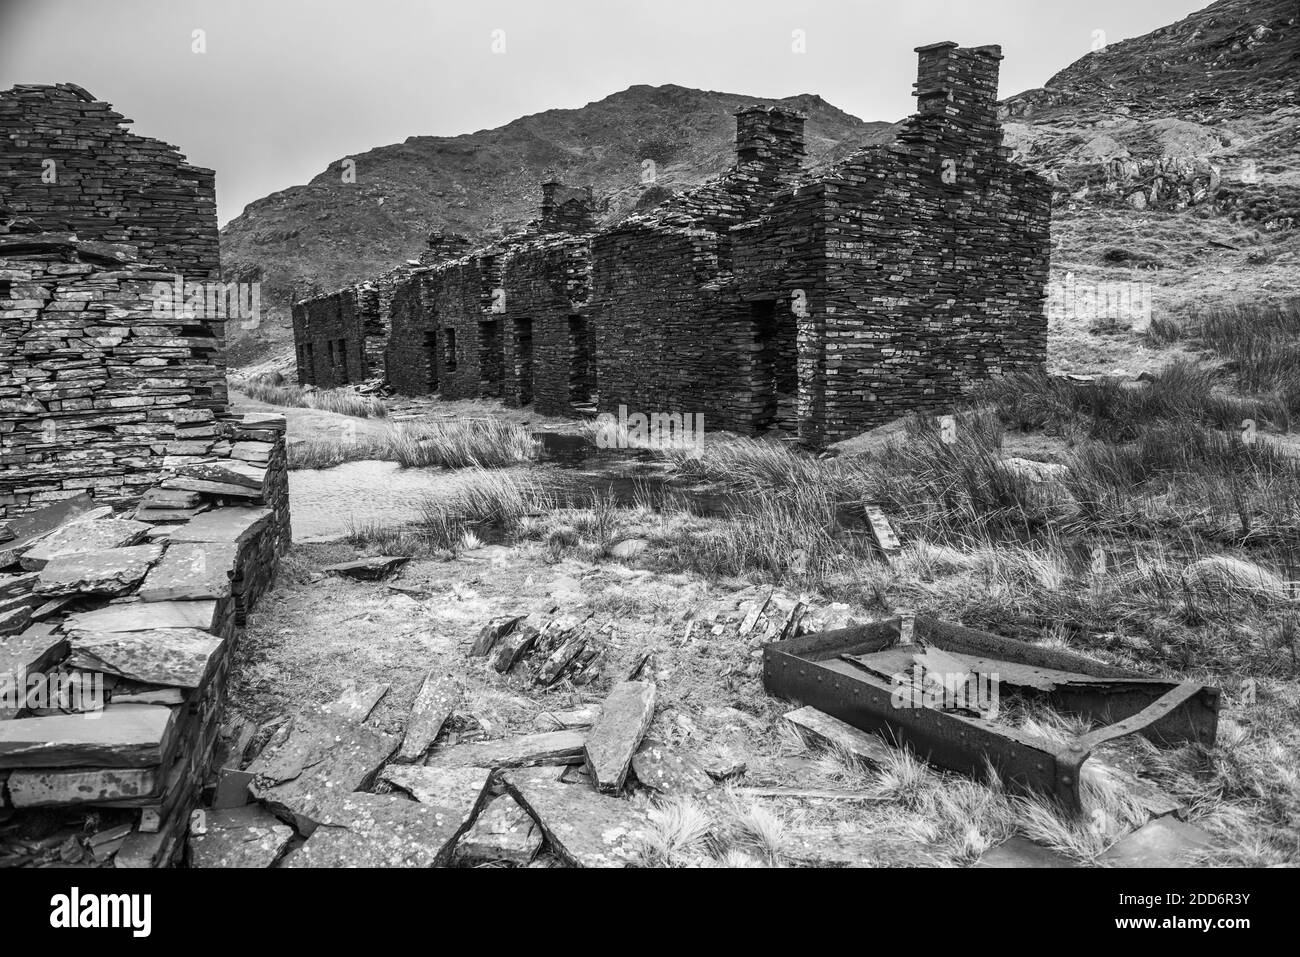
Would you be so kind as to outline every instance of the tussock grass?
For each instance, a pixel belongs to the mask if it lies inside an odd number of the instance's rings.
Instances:
[[[1117,442],[1133,441],[1141,430],[1165,422],[1199,423],[1218,429],[1238,430],[1245,419],[1254,419],[1260,427],[1271,426],[1285,431],[1289,426],[1291,413],[1286,403],[1273,393],[1240,397],[1226,390],[1217,369],[1181,356],[1171,361],[1147,382],[1130,384],[1106,377],[1089,382],[1074,382],[1040,371],[1017,373],[982,385],[975,393],[975,402],[992,406],[1006,427],[1024,430],[1046,430],[1069,436]]]
[[[1227,366],[1241,392],[1251,394],[1271,394],[1291,413],[1300,413],[1300,297],[1280,301],[1238,302],[1206,309],[1193,316],[1190,324],[1204,344],[1226,358]]]
[[[384,418],[387,414],[387,408],[382,400],[372,397],[362,396],[347,388],[320,390],[287,382],[281,372],[260,374],[238,382],[235,387],[251,398],[273,405],[316,409],[361,418]]]
[[[499,468],[525,463],[536,459],[540,446],[522,426],[490,419],[472,419],[390,426],[381,436],[344,439],[320,439],[293,443],[288,450],[289,469],[326,468],[352,461],[369,460],[394,461],[404,467]]]
[[[537,457],[539,445],[523,427],[493,419],[472,419],[406,425],[393,431],[386,437],[384,457],[405,467],[492,468],[529,462]]]

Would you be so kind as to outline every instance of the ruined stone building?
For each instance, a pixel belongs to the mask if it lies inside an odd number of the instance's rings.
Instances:
[[[978,381],[1043,364],[1046,352],[1045,286],[1048,272],[1050,188],[1035,172],[1012,161],[996,117],[999,47],[962,48],[947,42],[918,48],[917,113],[906,121],[892,143],[863,149],[830,169],[805,169],[803,116],[780,108],[751,107],[737,113],[736,162],[725,174],[647,211],[600,229],[590,193],[545,183],[540,218],[523,233],[471,251],[463,240],[435,236],[420,264],[405,266],[385,307],[365,284],[299,304],[293,310],[300,382],[325,386],[382,376],[400,393],[495,398],[557,416],[591,410],[703,414],[706,427],[755,434],[779,427],[814,446],[848,437],[905,413],[948,409]]]
[[[220,272],[213,172],[189,165],[175,147],[125,130],[123,117],[79,87],[21,85],[0,95],[0,444],[0,516],[87,490],[102,500],[131,500],[154,482],[167,459],[206,452],[214,414],[226,407],[224,323],[202,310],[184,309],[185,288],[216,281]],[[174,292],[160,303],[159,288]]]
[[[183,850],[190,814],[211,774],[233,651],[252,606],[271,584],[290,535],[284,416],[232,413],[225,387],[225,334],[230,288],[220,282],[213,172],[189,165],[175,147],[129,132],[122,116],[78,86],[17,86],[0,94],[0,811],[23,832],[58,832],[73,866],[166,866]],[[44,855],[0,836],[0,867],[44,865]]]

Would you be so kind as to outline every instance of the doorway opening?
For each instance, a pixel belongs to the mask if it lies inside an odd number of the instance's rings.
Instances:
[[[513,335],[514,372],[516,384],[518,403],[523,406],[533,401],[533,356],[532,319],[528,318],[518,318],[514,320]]]

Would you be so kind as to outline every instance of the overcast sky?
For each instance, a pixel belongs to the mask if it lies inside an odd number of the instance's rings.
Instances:
[[[1206,4],[1206,0],[970,0],[480,0],[0,0],[0,90],[18,83],[76,82],[135,121],[135,131],[176,144],[194,163],[216,169],[220,223],[224,224],[257,197],[309,180],[335,159],[417,135],[452,135],[499,126],[515,118],[553,108],[575,108],[636,84],[668,84],[769,97],[814,93],[840,108],[868,120],[896,120],[911,112],[916,45],[942,40],[1003,46],[1001,96],[1035,87],[1091,49],[1097,30],[1111,43],[1175,21]],[[794,30],[803,30],[806,53],[792,51]],[[194,52],[194,30],[203,30],[206,52]]]

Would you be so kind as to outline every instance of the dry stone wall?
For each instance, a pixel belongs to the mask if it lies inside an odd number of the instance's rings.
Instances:
[[[29,217],[51,231],[70,231],[80,239],[135,245],[139,260],[194,281],[216,280],[220,272],[213,171],[190,165],[175,148],[158,140],[137,135],[124,128],[130,121],[77,85],[61,84],[54,86],[20,85],[0,94],[0,220]]]

